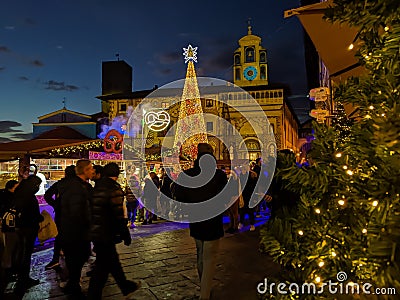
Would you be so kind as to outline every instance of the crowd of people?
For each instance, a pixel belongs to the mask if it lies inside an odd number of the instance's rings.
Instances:
[[[123,295],[128,295],[139,289],[140,282],[131,281],[127,279],[121,266],[115,245],[122,242],[128,247],[131,243],[130,227],[151,224],[157,217],[158,211],[164,215],[170,215],[178,212],[169,204],[170,197],[180,202],[203,202],[218,194],[230,180],[233,187],[231,206],[224,212],[230,218],[229,227],[224,231],[233,235],[244,227],[247,214],[251,232],[255,230],[255,215],[259,210],[266,209],[265,202],[272,200],[268,194],[256,208],[251,208],[249,204],[258,180],[264,180],[260,174],[263,159],[259,158],[254,165],[246,165],[232,170],[228,167],[217,169],[212,179],[204,186],[197,188],[189,188],[178,185],[172,178],[170,170],[162,167],[158,176],[155,172],[150,172],[142,185],[137,175],[130,174],[125,189],[118,182],[120,167],[112,162],[104,166],[94,165],[87,159],[78,160],[76,165],[65,167],[65,177],[53,184],[46,192],[44,198],[54,209],[58,234],[54,242],[54,253],[51,262],[47,264],[46,269],[52,269],[59,266],[60,253],[63,253],[68,274],[68,281],[63,290],[65,294],[71,294],[77,297],[84,297],[80,285],[81,272],[91,253],[96,253],[96,260],[92,271],[87,294],[87,299],[100,299],[109,274],[113,276]],[[18,213],[14,230],[2,229],[0,248],[1,268],[1,295],[7,282],[11,280],[13,276],[17,277],[15,292],[22,296],[30,287],[39,284],[39,280],[29,277],[31,258],[40,223],[43,219],[35,195],[41,183],[41,179],[35,175],[30,175],[20,181],[10,180],[1,192],[0,217],[10,208],[14,208]],[[219,240],[224,234],[223,213],[211,219],[189,224],[190,234],[194,239],[197,251],[197,268],[201,284],[200,299],[209,299],[212,279],[215,271],[215,260],[218,250]],[[193,167],[183,172],[192,178],[200,173],[199,160],[204,155],[210,155],[215,159],[210,144],[198,144],[198,155]]]

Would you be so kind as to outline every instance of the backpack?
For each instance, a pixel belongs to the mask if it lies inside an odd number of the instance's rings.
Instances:
[[[15,230],[17,218],[17,212],[15,208],[11,207],[12,208],[7,209],[1,218],[1,231],[4,232],[14,232]]]

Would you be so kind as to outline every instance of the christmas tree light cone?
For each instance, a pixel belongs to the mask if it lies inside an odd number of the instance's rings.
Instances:
[[[208,143],[206,128],[204,120],[196,74],[193,61],[191,59],[188,63],[187,71],[181,100],[178,123],[173,147],[181,149],[179,151],[183,156],[193,160],[197,157],[197,145],[200,143]]]

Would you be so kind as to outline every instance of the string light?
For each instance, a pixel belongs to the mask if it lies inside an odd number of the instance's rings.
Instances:
[[[347,170],[346,173],[351,176],[353,175],[353,171],[349,170]]]
[[[352,50],[354,47],[353,43],[352,43],[348,46],[348,50]]]
[[[302,232],[304,231],[299,230],[298,233],[301,237],[304,233]]]
[[[319,214],[321,213],[320,209],[317,208],[316,210],[315,208],[315,212],[318,214]]]
[[[345,203],[345,201],[343,200],[339,200],[338,203],[339,205],[343,206]]]
[[[323,267],[324,266],[324,262],[322,261],[321,262],[320,261],[318,265],[320,266],[318,267]]]
[[[342,153],[337,153],[335,156],[338,158],[342,157]]]
[[[372,206],[376,207],[378,205],[378,201],[376,199],[374,202],[373,200]]]
[[[335,251],[332,251],[331,254],[332,257],[336,257],[336,255]]]
[[[364,228],[362,231],[362,233],[366,234],[367,233],[367,229]]]
[[[92,140],[94,141],[85,142],[77,145],[62,147],[62,146],[51,150],[49,153],[49,157],[60,157],[72,155],[72,154],[90,150],[95,150],[102,149],[103,147],[103,140],[99,139],[97,140]]]

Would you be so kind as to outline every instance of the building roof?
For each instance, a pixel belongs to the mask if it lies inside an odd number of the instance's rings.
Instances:
[[[72,128],[65,126],[60,126],[45,132],[37,136],[35,139],[58,139],[61,137],[64,139],[79,139],[77,140],[91,139]]]
[[[91,116],[89,115],[84,114],[63,108],[63,109],[58,110],[47,114],[42,116],[39,116],[38,119],[40,120],[48,118],[52,116],[57,115],[64,113],[67,113],[79,116],[86,118],[91,119]]]
[[[40,135],[37,138],[29,140],[4,143],[0,143],[0,161],[6,161],[18,159],[28,154],[41,155],[46,155],[51,150],[57,147],[64,146],[73,146],[93,140],[83,135],[71,128],[63,126],[61,126]]]

